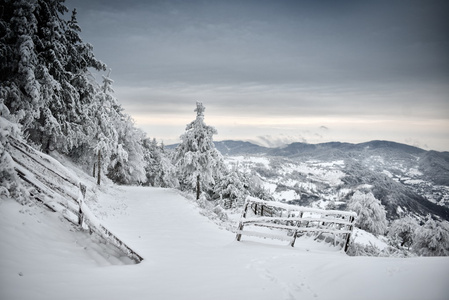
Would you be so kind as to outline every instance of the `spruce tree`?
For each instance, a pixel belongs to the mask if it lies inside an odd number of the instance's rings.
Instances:
[[[174,164],[177,170],[181,188],[185,189],[189,189],[193,188],[196,192],[197,199],[199,199],[200,193],[206,191],[212,191],[215,180],[220,177],[224,166],[223,160],[220,153],[217,151],[213,142],[213,135],[218,132],[215,128],[204,123],[204,114],[205,108],[201,102],[197,102],[195,111],[197,114],[196,119],[186,126],[186,132],[180,137],[181,143],[176,147],[174,158]]]

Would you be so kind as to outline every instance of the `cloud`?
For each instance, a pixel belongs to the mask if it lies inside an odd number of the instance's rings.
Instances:
[[[421,133],[416,123],[435,124],[441,121],[446,125],[449,118],[448,86],[449,78],[449,41],[445,29],[448,1],[412,1],[406,5],[401,1],[194,1],[132,1],[105,0],[91,1],[73,0],[68,4],[78,8],[78,20],[83,30],[82,36],[85,41],[93,44],[95,55],[113,69],[114,88],[118,99],[129,113],[145,124],[155,124],[156,120],[177,124],[191,118],[195,100],[203,101],[208,109],[207,116],[219,118],[225,132],[236,134],[243,132],[267,144],[274,145],[285,143],[292,137],[302,140],[294,133],[300,131],[307,141],[314,142],[325,139],[350,140],[372,136],[380,138],[409,136],[433,145],[425,140],[438,132],[440,141],[449,140],[447,131],[426,125],[427,133]],[[403,131],[394,135],[380,127],[370,129],[371,120],[395,120],[395,129],[401,127]],[[364,135],[360,128],[340,129],[355,120],[363,125]],[[225,123],[241,123],[238,131],[232,126]],[[149,129],[165,131],[160,126]],[[305,125],[311,134],[303,133]],[[280,132],[286,136],[277,137]]]
[[[296,136],[292,136],[281,134],[275,136],[267,135],[257,136],[256,139],[250,141],[256,144],[266,147],[273,148],[282,147],[292,143],[297,142],[307,143],[307,140],[301,136],[300,135]]]

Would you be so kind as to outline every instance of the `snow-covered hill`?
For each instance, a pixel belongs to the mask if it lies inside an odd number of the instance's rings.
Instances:
[[[371,190],[387,209],[387,217],[391,220],[408,214],[422,218],[429,213],[449,221],[449,163],[448,152],[425,151],[419,148],[397,143],[384,141],[373,141],[359,144],[339,143],[310,144],[294,143],[282,148],[265,148],[247,142],[229,141],[216,142],[217,149],[222,152],[229,164],[238,164],[239,168],[258,174],[277,200],[306,205],[325,207],[331,202],[339,208],[344,209],[346,201],[354,190],[362,188]]]
[[[108,253],[95,247],[86,234],[74,230],[65,220],[37,205],[23,206],[12,200],[4,199],[0,202],[1,247],[0,268],[0,299],[225,299],[444,299],[448,296],[449,257],[388,258],[350,257],[329,245],[306,240],[298,241],[294,248],[266,240],[244,238],[241,242],[235,241],[234,234],[220,228],[213,222],[201,214],[201,210],[194,201],[187,199],[174,190],[157,188],[108,186],[95,191],[99,199],[90,203],[100,220],[145,258],[138,265],[130,265]]]

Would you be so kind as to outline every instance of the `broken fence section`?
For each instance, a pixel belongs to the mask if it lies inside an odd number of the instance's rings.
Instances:
[[[331,210],[324,210],[285,204],[277,202],[266,201],[252,197],[247,197],[236,234],[237,241],[241,240],[242,235],[253,236],[264,238],[270,238],[290,241],[290,246],[294,246],[297,238],[303,235],[311,235],[318,239],[328,242],[341,245],[346,253],[347,250],[357,214],[354,212]],[[269,233],[256,229],[262,227],[272,229]]]
[[[38,151],[15,138],[9,137],[9,152],[15,163],[15,169],[20,178],[27,184],[33,187],[30,193],[32,197],[42,203],[52,211],[61,213],[67,220],[82,228],[87,227],[90,233],[94,233],[121,250],[129,257],[137,263],[141,262],[144,259],[99,222],[99,221],[84,202],[86,191],[86,187],[75,178],[69,172],[63,173],[64,167],[52,158]]]

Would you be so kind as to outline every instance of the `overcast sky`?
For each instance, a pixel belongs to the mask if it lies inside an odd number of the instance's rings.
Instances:
[[[168,144],[176,142],[185,129],[185,125],[195,118],[195,101],[203,102],[206,108],[205,121],[219,130],[214,140],[234,139],[247,140],[271,146],[297,141],[312,143],[335,141],[358,143],[376,139],[396,141],[429,149],[449,151],[449,30],[449,1],[339,1],[335,0],[285,1],[229,1],[75,0],[66,0],[68,9],[76,7],[83,40],[93,45],[96,56],[110,67],[116,96],[127,112],[148,135]]]

